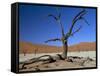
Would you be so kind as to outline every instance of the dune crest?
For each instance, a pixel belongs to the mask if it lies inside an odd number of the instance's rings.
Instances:
[[[61,47],[53,46],[38,44],[34,44],[27,42],[19,42],[19,48],[20,52],[19,50],[20,53],[26,52],[24,53],[36,53],[34,52],[39,53],[51,53],[62,52],[63,50],[63,48]],[[96,43],[94,42],[81,42],[81,43],[69,46],[68,49],[69,52],[73,51],[77,52],[75,51],[95,51],[96,49]]]

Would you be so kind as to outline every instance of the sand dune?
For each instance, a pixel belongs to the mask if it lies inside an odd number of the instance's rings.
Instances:
[[[46,45],[34,44],[27,42],[20,42],[19,45],[19,49],[20,51],[18,52],[23,53],[23,52],[26,53],[36,53],[34,52],[39,53],[51,53],[62,52],[63,50],[63,48],[62,47],[52,46]],[[74,51],[92,51],[96,50],[96,43],[94,42],[81,42],[81,43],[74,45],[68,47],[68,50],[69,52]]]

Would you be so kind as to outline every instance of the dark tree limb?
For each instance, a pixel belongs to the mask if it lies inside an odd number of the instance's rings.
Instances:
[[[71,34],[76,22],[84,18],[82,17],[87,13],[85,12],[87,11],[83,10],[77,14],[72,21],[72,24],[70,28],[68,33],[67,33],[65,37],[68,38]]]
[[[80,12],[74,17],[74,18],[72,22],[71,28],[69,30],[70,34],[71,33],[76,22],[82,18],[86,13],[86,11],[84,10]]]
[[[87,25],[90,25],[86,19],[82,17],[81,19],[83,19]]]
[[[57,57],[58,55],[60,59],[63,60],[65,59],[61,56],[63,55],[57,54]]]
[[[48,59],[45,59],[49,61],[49,63],[56,61],[57,60],[54,60],[52,56],[48,55],[44,55],[39,57],[31,59],[30,60],[25,62],[22,64],[22,68],[20,69],[24,69],[26,67],[24,66],[30,64],[43,60],[40,58],[44,57],[48,57]]]
[[[61,56],[63,55],[58,54],[54,56],[49,55],[45,55],[35,58],[33,58],[29,60],[22,63],[20,64],[22,64],[22,68],[19,69],[26,69],[26,67],[24,66],[34,63],[41,61],[43,61],[43,64],[47,63],[51,63],[56,61],[57,60],[66,60]],[[40,59],[44,57],[49,57],[45,59]],[[58,55],[59,58],[57,58]],[[45,61],[46,61],[46,62],[45,63]]]
[[[61,41],[61,39],[57,38],[53,39],[50,39],[44,42],[46,43],[52,41]]]
[[[77,17],[81,17],[86,14],[86,10],[84,9],[76,15],[73,20],[73,22],[77,19],[79,18]]]
[[[59,24],[61,28],[62,35],[64,38],[65,34],[64,36],[64,31],[63,26],[60,20],[59,19]]]
[[[63,26],[60,20],[61,14],[60,12],[57,18],[56,16],[55,16],[51,14],[48,15],[48,17],[53,17],[59,24],[61,28],[62,36],[64,36],[64,31]]]
[[[57,17],[51,14],[49,14],[48,17],[53,17],[57,22],[58,18]]]
[[[65,38],[68,39],[72,34],[73,36],[72,31],[74,27],[76,22],[80,20],[86,21],[84,22],[87,23],[89,25],[88,21],[83,17],[86,13],[86,10],[82,10],[84,11],[79,12],[74,18],[72,22],[72,24],[70,28],[68,34],[67,32]],[[81,29],[77,29],[74,33],[79,32],[77,31]]]
[[[57,7],[56,9],[58,13],[58,22],[61,28],[62,36],[66,36],[64,34],[64,31],[62,23],[60,19],[61,18],[61,14],[58,9]]]
[[[73,32],[70,36],[72,36],[81,30],[82,26],[81,25],[78,29]]]

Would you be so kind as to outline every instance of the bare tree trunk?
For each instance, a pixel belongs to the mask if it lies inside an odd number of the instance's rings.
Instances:
[[[68,46],[67,40],[64,44],[63,42],[63,50],[64,48],[63,55],[63,56],[65,60],[67,58]]]

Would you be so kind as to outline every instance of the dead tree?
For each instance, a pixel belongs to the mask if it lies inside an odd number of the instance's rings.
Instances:
[[[74,27],[77,21],[78,22],[80,20],[86,21],[84,22],[87,23],[89,25],[86,19],[83,17],[87,12],[84,8],[82,11],[81,11],[73,18],[72,23],[67,33],[64,33],[63,24],[62,26],[61,17],[61,13],[58,14],[58,16],[52,15],[54,14],[49,14],[48,17],[51,17],[55,19],[59,26],[60,26],[61,30],[62,37],[60,38],[48,39],[50,40],[45,41],[45,43],[52,41],[61,41],[63,45],[63,50],[64,50],[62,55],[65,60],[67,58],[68,46],[68,39],[72,36],[78,32],[79,32],[82,27],[83,26],[79,26],[79,28],[78,28],[73,32]]]
[[[82,27],[83,26],[79,26],[79,28],[78,28],[73,32],[74,27],[77,21],[78,23],[79,20],[83,20],[84,21],[89,25],[86,19],[83,17],[87,12],[84,8],[82,11],[81,11],[73,18],[72,23],[67,33],[64,33],[64,31],[62,23],[60,19],[61,17],[61,13],[59,13],[57,17],[51,14],[48,15],[48,17],[53,17],[58,23],[61,29],[61,34],[62,34],[61,38],[58,38],[50,39],[44,42],[46,43],[52,41],[61,41],[63,45],[63,50],[64,50],[62,55],[58,54],[56,55],[60,58],[59,59],[63,60],[67,58],[68,46],[68,39],[72,36],[78,32],[79,32]],[[28,61],[23,63],[22,68],[22,70],[25,66],[26,65],[34,63],[42,60],[43,61],[41,58],[45,57],[49,57],[46,59],[49,63],[54,62],[58,59],[55,60],[54,58],[55,56],[48,55],[45,55],[31,59]]]

